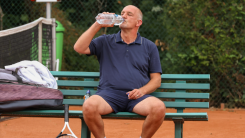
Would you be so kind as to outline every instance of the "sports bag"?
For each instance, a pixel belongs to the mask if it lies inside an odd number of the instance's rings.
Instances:
[[[23,83],[22,82],[20,77],[16,76],[17,74],[13,73],[12,71],[8,71],[3,69],[0,69],[0,113],[7,112],[17,111],[27,109],[63,109],[63,104],[62,106],[63,99],[63,95],[61,91],[57,89],[48,88],[39,86],[40,85],[31,85]]]

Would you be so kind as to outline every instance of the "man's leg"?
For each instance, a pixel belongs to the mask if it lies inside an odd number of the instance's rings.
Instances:
[[[165,104],[162,101],[155,97],[149,97],[136,104],[137,105],[133,108],[133,112],[134,112],[141,115],[146,116],[147,116],[145,121],[144,122],[143,126],[142,131],[141,137],[144,138],[151,138],[155,133],[161,125],[164,119],[166,110]]]
[[[113,112],[113,110],[109,104],[101,97],[97,95],[93,95],[84,102],[83,107],[83,111],[84,119],[88,127],[95,137],[96,138],[103,138],[105,137],[104,126],[103,119],[102,121],[101,115],[109,114],[109,113]]]

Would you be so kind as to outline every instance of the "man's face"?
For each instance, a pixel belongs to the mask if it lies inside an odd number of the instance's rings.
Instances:
[[[139,17],[138,10],[136,7],[132,6],[127,6],[122,10],[121,15],[124,19],[125,21],[119,26],[121,29],[126,28],[127,28],[127,29],[136,27],[136,25],[138,21]]]

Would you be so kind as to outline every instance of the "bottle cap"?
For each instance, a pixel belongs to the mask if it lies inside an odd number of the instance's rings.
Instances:
[[[86,93],[90,93],[90,89],[89,91],[88,89]]]

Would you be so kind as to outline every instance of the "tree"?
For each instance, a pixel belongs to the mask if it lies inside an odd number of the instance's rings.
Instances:
[[[226,101],[230,102],[230,107],[234,107],[236,103],[245,107],[244,81],[239,81],[238,76],[243,78],[245,64],[244,63],[245,59],[244,55],[245,49],[244,45],[245,43],[244,39],[245,35],[244,33],[245,23],[244,24],[245,16],[244,1],[230,0],[225,2],[222,0],[200,0],[196,1],[188,0],[180,0],[176,1],[168,1],[165,6],[164,16],[162,16],[163,24],[167,29],[168,38],[163,38],[163,42],[170,48],[166,55],[165,62],[168,61],[179,66],[182,73],[188,69],[193,73],[211,73],[213,86],[211,98],[215,98],[217,96],[222,96]],[[230,101],[236,101],[235,103],[231,103]]]

